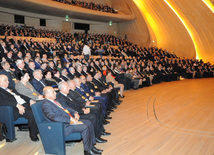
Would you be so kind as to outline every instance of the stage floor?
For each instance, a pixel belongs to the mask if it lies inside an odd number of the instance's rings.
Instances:
[[[102,144],[97,144],[96,147],[104,150],[103,154],[108,155],[182,155],[186,154],[191,155],[214,155],[214,78],[210,78],[208,79],[196,79],[171,82],[167,82],[136,90],[129,90],[124,93],[125,97],[122,103],[111,115],[113,118],[108,125],[105,126],[106,131],[112,133],[112,135],[104,137],[109,142]],[[24,132],[16,131],[17,140],[12,143],[5,143],[5,141],[0,142],[0,154],[5,155],[13,155],[11,154],[29,155],[44,154],[41,142],[31,142],[28,136],[28,132]],[[83,149],[82,142],[66,147],[67,154],[83,155]]]

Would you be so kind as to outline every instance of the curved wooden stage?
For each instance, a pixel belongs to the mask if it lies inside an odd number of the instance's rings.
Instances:
[[[110,115],[114,118],[105,127],[107,131],[112,133],[112,135],[104,138],[108,140],[108,142],[104,144],[97,144],[97,148],[104,149],[103,155],[108,155],[187,155],[214,155],[214,78],[207,79],[198,79],[178,81],[158,84],[153,86],[137,90],[129,90],[124,93],[125,97],[123,103]],[[0,154],[17,154],[18,151],[21,155],[33,154],[44,154],[42,147],[41,142],[34,143],[29,140],[27,132],[17,132],[17,136],[18,140],[10,144],[8,143],[0,149]],[[75,154],[79,155],[83,154],[82,143],[78,143],[73,147],[66,146],[67,154]],[[4,143],[5,142],[1,142],[0,145]]]

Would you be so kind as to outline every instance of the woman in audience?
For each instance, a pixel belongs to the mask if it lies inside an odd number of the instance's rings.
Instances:
[[[21,94],[26,96],[32,99],[33,100],[39,100],[43,99],[43,95],[39,94],[29,82],[30,77],[28,73],[24,70],[18,74],[18,78],[19,82],[15,85],[15,89]]]
[[[60,77],[60,73],[59,70],[55,69],[52,71],[53,75],[53,79],[58,83],[62,81],[64,80]]]
[[[112,78],[111,71],[107,70],[109,71],[107,71],[106,82],[112,82],[114,84],[114,88],[120,88],[120,97],[123,98],[124,98],[123,91],[124,93],[124,85],[123,84],[119,84],[113,77]]]
[[[58,88],[58,85],[55,79],[52,78],[52,73],[49,71],[45,71],[43,74],[44,78],[45,76],[44,80],[48,87],[49,86],[50,86],[54,88]]]

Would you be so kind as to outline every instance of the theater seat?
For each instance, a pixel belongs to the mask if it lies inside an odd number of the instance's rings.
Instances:
[[[6,140],[8,142],[14,142],[12,141],[16,140],[15,133],[15,125],[26,124],[28,124],[28,120],[24,118],[19,118],[15,121],[14,122],[13,107],[9,106],[0,106],[0,121],[1,123],[5,123],[7,129]]]
[[[36,122],[38,127],[42,143],[46,154],[53,154],[64,155],[66,154],[65,147],[65,142],[68,141],[80,140],[81,138],[81,134],[79,133],[73,133],[68,136],[65,137],[64,134],[63,123],[57,122],[49,122],[45,120],[42,111],[42,101],[39,101],[31,106]]]

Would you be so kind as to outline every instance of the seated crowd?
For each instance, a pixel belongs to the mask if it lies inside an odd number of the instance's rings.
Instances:
[[[20,39],[18,40],[13,37],[9,39],[7,36],[0,40],[1,71],[0,72],[0,105],[8,105],[13,106],[16,120],[22,116],[28,119],[29,125],[30,137],[32,141],[38,141],[38,131],[30,106],[38,100],[43,100],[43,104],[42,109],[46,119],[50,121],[65,122],[65,136],[73,132],[80,132],[83,140],[85,154],[101,154],[103,150],[97,149],[94,145],[97,143],[104,143],[108,141],[100,137],[109,135],[111,134],[105,131],[104,126],[109,123],[110,115],[122,102],[119,98],[124,98],[124,90],[135,89],[151,86],[163,81],[168,82],[178,80],[182,77],[185,78],[191,78],[214,77],[214,66],[209,63],[205,63],[201,60],[179,58],[174,54],[164,50],[155,47],[143,48],[125,40],[110,35],[84,34],[79,33],[63,35],[63,32],[58,31],[59,37],[55,42],[39,41],[35,41],[32,39]],[[15,34],[19,36],[22,33],[29,35],[28,27],[20,32],[18,27],[5,26],[4,33]],[[82,51],[84,43],[88,44],[91,50],[91,57],[88,59],[83,58]],[[97,49],[102,47],[103,53],[95,58],[94,55],[98,55]],[[46,34],[46,31],[35,30],[34,32]],[[81,121],[82,123],[74,126],[70,125]],[[49,34],[54,35],[57,33],[51,30]],[[79,41],[84,39],[84,42]]]
[[[111,7],[106,4],[105,5],[103,4],[97,4],[93,2],[87,2],[79,0],[52,0],[55,1],[60,2],[66,4],[77,6],[93,10],[102,11],[102,12],[115,13],[115,14],[118,13],[116,9],[115,11],[115,9]]]

